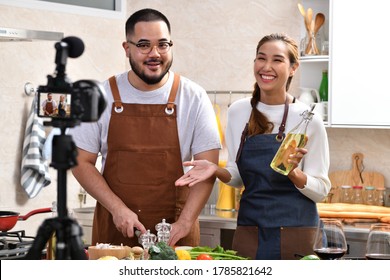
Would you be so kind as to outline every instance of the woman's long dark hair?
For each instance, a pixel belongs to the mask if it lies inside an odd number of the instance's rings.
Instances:
[[[255,83],[251,101],[252,110],[251,115],[249,122],[248,129],[248,134],[253,135],[271,133],[274,127],[274,124],[268,120],[268,119],[264,114],[257,110],[256,106],[260,100],[261,91],[257,83]],[[276,33],[265,36],[261,39],[258,44],[256,50],[256,56],[259,49],[264,43],[272,41],[281,41],[285,43],[288,49],[290,64],[293,65],[298,62],[299,56],[298,47],[296,42],[291,38],[284,34]],[[293,76],[290,76],[287,81],[286,86],[286,92],[289,89]]]

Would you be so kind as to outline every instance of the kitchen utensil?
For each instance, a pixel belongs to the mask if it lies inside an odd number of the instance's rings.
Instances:
[[[313,31],[313,35],[314,39],[316,37],[319,30],[324,23],[325,22],[325,18],[324,14],[321,13],[317,13],[315,17],[315,21]],[[314,42],[313,42],[315,49],[315,54],[320,54],[320,53],[318,49],[317,45],[314,40]]]
[[[326,260],[333,260],[341,258],[345,254],[347,250],[347,245],[346,240],[341,221],[334,219],[320,219],[317,229],[314,241],[313,250],[317,256],[321,259]]]
[[[365,167],[364,168],[363,161],[364,155],[361,153],[354,153],[352,156],[352,170],[346,170],[330,172],[329,176],[334,194],[333,201],[338,202],[339,200],[339,195],[338,188],[344,185],[355,186],[373,186],[377,188],[384,188],[384,177],[381,173],[377,172],[368,171],[364,171]]]
[[[314,36],[315,35],[316,35],[323,24],[324,24],[325,20],[325,15],[321,13],[317,13],[315,17]]]
[[[306,12],[302,4],[300,3],[298,3],[298,8],[302,16],[305,18],[306,14]]]
[[[45,213],[52,212],[52,208],[40,208],[42,209],[38,209],[31,211],[25,215],[20,217],[19,213],[10,211],[0,211],[0,231],[6,231],[10,230],[14,227],[18,220],[25,220],[29,218],[31,216],[40,213]]]
[[[313,15],[313,11],[312,8],[308,8],[306,12],[305,23],[305,25],[309,35],[311,34],[311,24]]]

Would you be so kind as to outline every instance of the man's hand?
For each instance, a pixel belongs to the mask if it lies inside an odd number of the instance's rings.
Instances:
[[[207,160],[197,160],[193,161],[187,161],[183,163],[183,166],[193,166],[193,168],[177,180],[176,179],[175,185],[178,186],[186,186],[186,185],[190,186],[190,187],[211,177],[214,175],[218,168],[219,167],[215,164]]]
[[[118,231],[122,233],[124,237],[133,237],[135,233],[134,232],[134,228],[138,229],[141,233],[146,233],[146,230],[143,224],[138,220],[138,216],[132,211],[129,208],[125,207],[118,207],[115,212],[112,213],[113,217],[113,221]]]
[[[192,224],[184,224],[179,220],[171,225],[170,237],[168,243],[168,245],[173,246],[181,239],[188,235],[192,226]]]

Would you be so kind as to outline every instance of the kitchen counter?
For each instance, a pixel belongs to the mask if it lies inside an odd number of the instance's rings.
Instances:
[[[215,207],[205,207],[199,216],[201,235],[201,245],[206,246],[215,247],[216,245],[220,245],[226,249],[231,249],[232,240],[237,223],[237,211],[224,211],[215,209]],[[344,225],[344,229],[349,249],[345,257],[356,258],[364,258],[366,242],[368,237],[370,223],[357,223],[353,225]],[[74,213],[77,219],[83,227],[84,235],[86,244],[90,244],[90,240],[92,232],[92,223],[94,207],[88,207],[84,208],[74,209]]]
[[[237,223],[237,211],[218,210],[213,207],[205,207],[199,216],[199,220],[201,229],[201,244],[212,247],[218,245],[220,245],[227,249],[231,249],[231,243]],[[344,256],[351,258],[364,258],[366,243],[371,223],[357,223],[353,225],[348,225],[344,224],[344,230],[348,245],[348,253]]]

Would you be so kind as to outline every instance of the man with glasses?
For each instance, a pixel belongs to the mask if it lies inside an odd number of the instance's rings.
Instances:
[[[122,45],[130,63],[131,70],[112,77],[104,83],[109,105],[97,123],[84,124],[74,128],[72,134],[78,148],[78,166],[72,170],[74,175],[87,192],[97,200],[93,228],[92,245],[97,242],[134,246],[139,244],[135,231],[139,230],[142,234],[149,230],[156,235],[155,226],[164,219],[171,225],[169,245],[184,245],[195,246],[199,245],[199,224],[197,218],[211,192],[215,178],[192,186],[175,187],[175,181],[183,175],[182,161],[194,159],[206,159],[217,164],[219,151],[221,147],[214,110],[204,89],[188,79],[170,71],[173,59],[173,45],[169,20],[161,13],[152,9],[142,9],[130,16],[126,23],[126,40]],[[94,167],[99,153],[103,156],[101,173]]]

